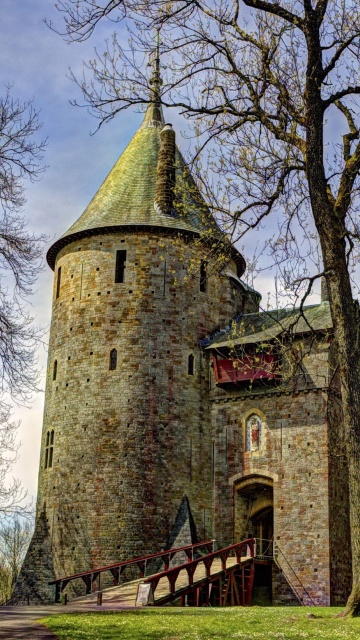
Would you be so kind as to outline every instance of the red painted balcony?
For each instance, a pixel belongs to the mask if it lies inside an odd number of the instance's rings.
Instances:
[[[251,355],[250,354],[235,358],[224,359],[219,357],[213,353],[213,362],[215,378],[217,384],[234,383],[244,381],[251,381],[265,379],[273,379],[279,377],[276,366],[277,359],[276,354],[271,353]]]

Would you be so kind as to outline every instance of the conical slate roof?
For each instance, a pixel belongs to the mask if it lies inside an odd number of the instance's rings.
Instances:
[[[176,177],[176,199],[182,203],[178,214],[175,210],[173,215],[164,215],[155,204],[155,193],[157,165],[160,143],[160,133],[164,126],[164,121],[161,106],[155,103],[150,103],[141,126],[106,178],[81,216],[48,251],[47,259],[50,266],[54,268],[57,253],[62,247],[79,238],[105,232],[114,232],[118,228],[132,226],[160,227],[199,234],[204,232],[218,235],[220,231],[205,204],[177,147],[175,153]],[[237,259],[241,259],[240,255],[235,251]]]

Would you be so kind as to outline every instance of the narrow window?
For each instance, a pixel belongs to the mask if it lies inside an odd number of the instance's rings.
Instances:
[[[112,370],[116,370],[117,366],[117,351],[116,349],[112,349],[110,353],[109,369]]]
[[[189,479],[191,483],[192,481],[192,439],[190,439],[190,451],[189,468]]]
[[[115,283],[124,283],[125,281],[126,258],[126,250],[118,250],[116,253],[116,260],[115,279]]]
[[[215,442],[213,442],[212,445],[212,482],[214,485],[215,481]]]
[[[192,354],[191,353],[188,357],[188,375],[194,375],[194,355]]]
[[[50,439],[49,456],[49,468],[52,467],[53,457],[54,438],[54,430],[52,430],[50,435]]]
[[[46,440],[45,457],[45,470],[48,466],[48,460],[49,450],[50,436],[50,432],[47,432]]]
[[[55,381],[57,377],[57,360],[55,360],[53,366],[53,380]]]
[[[207,288],[207,262],[203,260],[202,259],[200,266],[200,292],[206,292]]]
[[[54,437],[54,430],[52,430],[47,432],[46,440],[45,455],[45,469],[50,468],[52,467],[53,459]]]
[[[56,295],[56,298],[59,298],[61,282],[61,265],[58,269],[57,274]]]

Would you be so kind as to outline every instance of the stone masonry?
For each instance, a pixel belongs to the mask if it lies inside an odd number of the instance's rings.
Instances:
[[[295,388],[287,390],[264,381],[257,385],[225,385],[221,389],[212,382],[211,392],[213,436],[215,448],[215,469],[213,477],[214,503],[214,534],[219,543],[224,545],[256,534],[256,516],[268,508],[273,512],[273,537],[278,566],[274,565],[272,585],[272,604],[296,603],[298,599],[307,604],[334,605],[344,603],[349,593],[351,584],[351,559],[349,549],[349,520],[347,486],[347,475],[341,440],[341,409],[336,377],[336,361],[327,335],[314,344],[302,363],[307,372],[306,378],[300,376]],[[254,414],[260,417],[262,425],[261,447],[255,451],[246,450],[246,420]],[[303,346],[304,342],[298,337],[294,342]]]
[[[47,584],[50,579],[145,554],[164,547],[211,537],[213,529],[211,475],[212,445],[208,390],[208,370],[199,341],[242,311],[253,308],[253,295],[239,282],[233,287],[243,260],[235,250],[226,262],[226,272],[209,253],[208,236],[204,244],[196,228],[202,224],[192,209],[190,219],[169,217],[143,203],[142,193],[155,193],[156,172],[153,168],[153,152],[156,159],[163,122],[154,122],[150,106],[142,128],[81,218],[49,252],[49,261],[55,272],[37,507],[36,531],[14,594],[14,601],[21,601],[29,594],[34,601],[53,600],[53,588]],[[113,203],[124,180],[129,180],[133,191],[124,214],[127,224],[113,226]],[[129,224],[133,206],[144,212],[143,224]],[[145,159],[132,165],[143,140]],[[117,262],[119,252],[123,262],[119,276]]]
[[[305,318],[296,319],[285,310],[259,314],[259,295],[240,280],[246,264],[237,250],[231,247],[210,214],[176,146],[174,130],[165,124],[158,98],[160,85],[155,73],[153,98],[140,128],[80,218],[48,251],[48,263],[54,271],[53,307],[49,348],[35,532],[13,595],[13,602],[48,602],[54,599],[50,580],[167,548],[215,537],[220,547],[255,535],[260,560],[274,551],[276,559],[268,573],[258,565],[258,574],[272,592],[272,604],[341,604],[349,594],[351,575],[347,474],[341,430],[341,398],[331,320],[325,294],[322,303],[305,309]]]

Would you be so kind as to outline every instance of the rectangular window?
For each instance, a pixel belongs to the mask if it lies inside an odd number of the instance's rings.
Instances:
[[[124,283],[125,281],[126,258],[126,250],[118,250],[116,253],[116,260],[115,279],[115,283]]]
[[[206,292],[207,288],[207,262],[203,260],[202,259],[200,266],[200,292]]]
[[[57,274],[56,295],[56,298],[59,298],[61,282],[61,265],[58,269]]]
[[[194,375],[194,358],[193,354],[190,354],[188,357],[188,375]]]
[[[215,444],[213,441],[212,446],[212,483],[214,486],[215,482]]]
[[[51,468],[53,464],[53,459],[54,437],[54,430],[50,431],[52,432],[47,432],[46,440],[45,455],[45,469]]]
[[[190,451],[189,468],[189,479],[191,483],[192,481],[192,439],[190,439]]]

